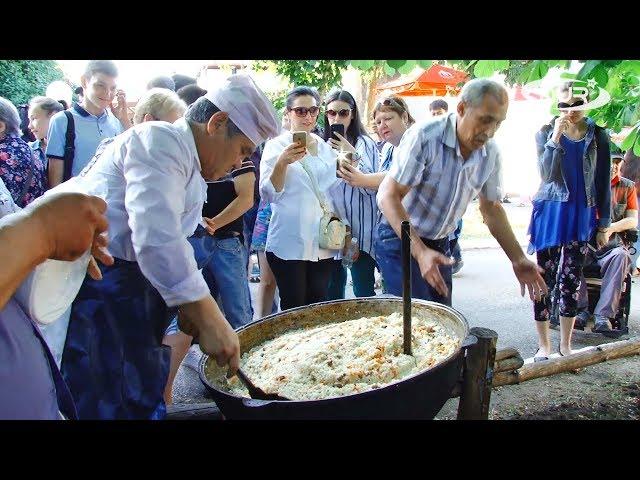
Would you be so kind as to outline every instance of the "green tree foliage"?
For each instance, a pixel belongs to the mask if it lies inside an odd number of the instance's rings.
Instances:
[[[56,80],[62,80],[65,76],[54,60],[0,60],[0,96],[7,98],[16,105],[28,103],[31,98],[38,95],[44,95],[47,86],[52,82]]]

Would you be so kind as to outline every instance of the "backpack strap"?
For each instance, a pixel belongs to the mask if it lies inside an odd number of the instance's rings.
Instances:
[[[75,153],[75,124],[72,113],[66,109],[64,113],[67,118],[67,127],[65,135],[64,161],[63,174],[63,182],[69,180],[72,175],[72,170]]]

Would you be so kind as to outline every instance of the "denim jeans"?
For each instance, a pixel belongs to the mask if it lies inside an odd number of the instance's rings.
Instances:
[[[194,249],[194,256],[199,269],[202,269],[203,276],[209,288],[212,295],[221,306],[227,320],[234,329],[238,328],[252,321],[253,313],[247,276],[247,254],[240,236],[223,239],[219,239],[207,234],[202,236],[194,236],[187,238]],[[170,333],[173,323],[178,319],[174,319],[168,330]]]
[[[374,287],[375,281],[375,261],[367,252],[360,252],[360,256],[350,269],[353,282],[353,289],[355,297],[367,297],[376,295]],[[328,300],[345,299],[345,292],[347,277],[347,272],[341,261],[335,260],[335,266],[330,279],[328,294]]]
[[[203,276],[208,285],[214,297],[220,299],[226,318],[235,330],[251,322],[253,318],[253,312],[247,275],[247,254],[240,236],[222,239],[210,237],[212,257],[203,270]]]
[[[392,228],[387,223],[380,223],[376,228],[374,240],[376,260],[378,264],[384,280],[386,292],[396,296],[402,296],[402,276],[401,241]],[[452,266],[441,266],[440,271],[450,292],[446,298],[442,296],[422,278],[418,264],[412,256],[411,261],[411,298],[417,298],[436,302],[451,306],[452,286]],[[422,239],[427,246],[438,251],[448,257],[450,256],[448,237],[437,241]]]

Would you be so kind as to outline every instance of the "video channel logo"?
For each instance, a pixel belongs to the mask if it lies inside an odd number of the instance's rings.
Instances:
[[[595,79],[582,80],[578,80],[574,78],[561,78],[551,86],[551,97],[556,99],[558,109],[565,112],[576,111],[583,111],[596,109],[605,105],[611,101],[611,95],[604,89],[599,87]],[[525,85],[530,88],[541,88],[543,84],[543,80],[536,80]]]

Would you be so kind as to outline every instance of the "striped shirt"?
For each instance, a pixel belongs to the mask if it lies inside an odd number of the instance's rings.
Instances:
[[[483,147],[473,151],[467,160],[462,157],[456,133],[457,113],[451,113],[445,116],[415,124],[406,131],[398,147],[394,149],[393,159],[389,175],[401,185],[412,187],[401,202],[409,215],[411,224],[421,237],[436,240],[444,238],[454,231],[458,222],[464,214],[469,203],[479,194],[491,201],[499,201],[502,197],[502,162],[500,153],[492,138]]]
[[[339,217],[347,221],[351,228],[351,235],[358,239],[360,250],[373,255],[373,236],[378,214],[378,208],[376,202],[376,190],[354,187],[341,180],[333,186],[330,192],[334,202],[334,206]],[[359,171],[366,174],[377,172],[380,164],[379,153],[373,140],[365,136],[360,136],[357,141],[355,147],[360,156],[358,167]]]

